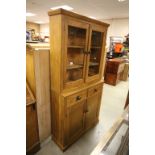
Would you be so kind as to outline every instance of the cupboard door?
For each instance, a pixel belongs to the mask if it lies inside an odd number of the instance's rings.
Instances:
[[[80,136],[80,135],[84,130],[84,106],[85,100],[78,102],[74,104],[69,104],[72,106],[67,107],[67,120],[66,118],[67,124],[67,135],[65,136],[67,136],[66,140],[67,138],[67,144],[70,143],[79,136]]]
[[[97,92],[99,93],[94,93],[94,95],[89,96],[87,100],[86,107],[85,113],[86,111],[85,120],[85,129],[87,129],[93,126],[98,120],[98,118],[100,106],[102,91]]]
[[[64,84],[66,88],[70,87],[77,86],[82,83],[84,83],[85,71],[85,62],[86,64],[85,52],[87,51],[88,39],[88,32],[89,24],[78,22],[73,20],[69,20],[66,22],[65,29],[67,34],[64,36],[66,36],[65,39],[66,49],[65,56],[64,75]]]
[[[101,78],[102,76],[103,65],[103,60],[105,52],[105,46],[106,30],[102,27],[95,25],[91,25],[90,29],[90,33],[88,49],[87,60],[87,65],[86,80],[87,82],[90,81]]]

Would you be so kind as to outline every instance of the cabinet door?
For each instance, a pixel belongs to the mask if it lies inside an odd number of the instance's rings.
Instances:
[[[90,28],[90,33],[88,49],[87,60],[87,65],[86,78],[86,82],[88,82],[96,79],[100,79],[102,77],[103,73],[103,62],[105,51],[105,45],[106,33],[106,29],[103,27],[95,25],[91,25]]]
[[[88,92],[88,97],[85,108],[86,109],[85,112],[86,112],[85,119],[85,129],[87,129],[93,126],[98,120],[98,118],[100,106],[102,91],[101,89],[93,88],[89,91]],[[95,90],[92,90],[93,89]]]
[[[80,84],[84,83],[85,72],[86,58],[85,53],[87,50],[88,40],[88,36],[89,24],[75,21],[73,20],[66,20],[65,27],[65,47],[66,51],[64,54],[65,59],[63,60],[65,61],[64,64],[64,87],[67,88],[71,88]]]
[[[65,135],[66,142],[64,143],[70,143],[79,136],[81,135],[81,134],[84,130],[84,105],[85,101],[86,100],[82,101],[72,104],[68,107],[67,108],[67,117],[66,121],[67,125],[67,135]]]

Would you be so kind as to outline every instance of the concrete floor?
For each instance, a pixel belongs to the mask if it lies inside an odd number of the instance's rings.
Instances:
[[[42,148],[36,155],[89,155],[98,143],[101,138],[105,132],[109,129],[117,118],[122,114],[125,103],[126,98],[128,90],[128,82],[129,81],[125,82],[122,81],[118,83],[117,86],[113,86],[105,84],[103,90],[102,100],[99,119],[100,120],[98,124],[93,128],[91,129],[85,134],[77,141],[72,145],[64,152],[62,152],[56,144],[51,140],[50,140],[44,144]]]

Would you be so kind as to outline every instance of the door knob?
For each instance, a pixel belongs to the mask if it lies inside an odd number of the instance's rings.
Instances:
[[[94,92],[97,92],[97,89],[94,89]]]
[[[79,97],[78,95],[76,98],[77,101],[81,99],[80,95]]]

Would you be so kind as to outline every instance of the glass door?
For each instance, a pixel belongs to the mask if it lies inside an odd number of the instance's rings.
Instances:
[[[66,55],[66,63],[65,82],[65,86],[70,87],[68,86],[74,87],[72,86],[76,86],[82,83],[84,83],[85,69],[85,64],[86,62],[85,57],[85,53],[87,49],[88,39],[88,31],[89,25],[84,23],[74,22],[76,21],[70,21],[69,25],[68,23],[67,26],[67,45],[66,50],[67,48]]]
[[[88,66],[86,81],[93,80],[100,78],[101,70],[103,67],[101,65],[102,63],[101,62],[103,59],[104,48],[105,48],[103,44],[105,42],[104,38],[105,40],[105,34],[103,29],[99,27],[100,28],[93,26],[91,28],[89,44],[87,60],[87,68]]]

